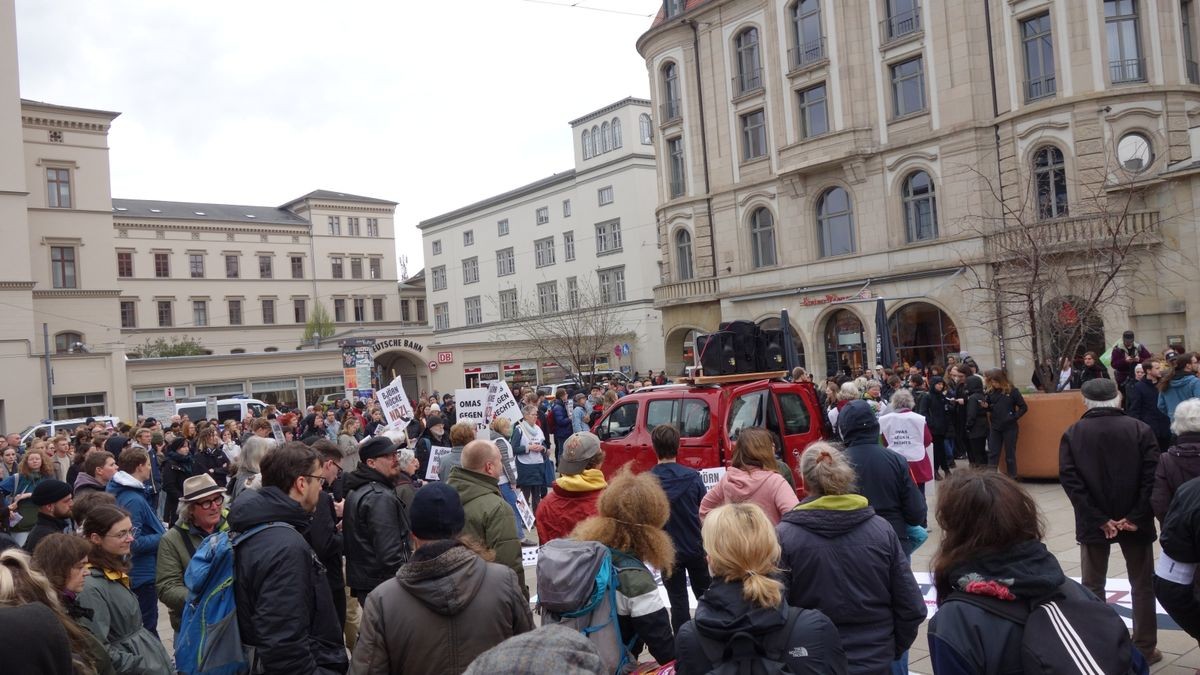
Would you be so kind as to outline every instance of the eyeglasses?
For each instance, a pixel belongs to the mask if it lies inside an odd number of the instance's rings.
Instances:
[[[301,474],[305,477],[315,479],[319,481],[322,488],[326,487],[328,482],[326,478],[322,475],[315,475]]]
[[[218,507],[223,505],[224,500],[223,496],[218,495],[205,500],[196,502],[196,506],[203,509],[207,509],[213,507],[214,505]]]
[[[140,529],[137,527],[131,527],[133,528],[112,534],[105,534],[106,537],[122,540],[127,538],[134,539],[138,536]]]

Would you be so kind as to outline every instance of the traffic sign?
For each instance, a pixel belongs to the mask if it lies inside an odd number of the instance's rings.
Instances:
[[[430,360],[427,365],[431,371],[438,369],[438,365],[437,361],[434,361]]]
[[[165,387],[163,391],[163,395],[164,399],[172,401],[176,398],[175,389],[172,387]]]

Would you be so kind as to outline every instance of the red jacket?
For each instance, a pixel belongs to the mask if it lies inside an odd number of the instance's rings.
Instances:
[[[589,469],[582,474],[574,476],[562,476],[554,482],[552,489],[539,503],[535,516],[539,540],[539,544],[543,545],[554,539],[567,537],[579,522],[598,513],[598,500],[606,485],[602,472],[596,469]]]

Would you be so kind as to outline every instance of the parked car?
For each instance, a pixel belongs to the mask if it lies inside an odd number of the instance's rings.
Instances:
[[[316,404],[320,405],[324,405],[327,407],[332,407],[346,397],[345,392],[339,392],[337,393],[327,394],[322,396],[317,400]]]
[[[44,420],[28,427],[20,433],[22,446],[26,446],[38,429],[45,429],[48,436],[53,436],[61,429],[66,429],[69,433],[74,431],[76,427],[86,424],[90,418],[94,422],[100,422],[110,429],[115,428],[120,422],[119,418],[114,416],[97,416],[89,418],[77,418],[64,420]]]
[[[821,416],[814,387],[811,383],[760,379],[732,384],[710,385],[675,384],[655,386],[624,396],[593,425],[593,431],[600,439],[605,455],[604,470],[607,476],[631,461],[634,471],[648,470],[657,462],[650,435],[655,425],[673,423],[680,431],[679,463],[700,470],[726,467],[731,459],[739,431],[747,427],[764,427],[774,433],[779,454],[798,477],[799,458],[808,445],[822,438]]]
[[[537,392],[539,396],[543,396],[554,393],[559,388],[564,388],[568,391],[568,395],[572,396],[578,391],[586,388],[583,382],[590,378],[593,383],[599,383],[607,381],[615,381],[621,383],[628,383],[631,378],[620,371],[606,370],[600,370],[593,373],[585,373],[579,378],[574,377],[561,382],[542,384],[537,385]]]
[[[222,422],[229,420],[234,420],[240,423],[247,415],[260,416],[268,404],[260,400],[248,398],[231,398],[217,400],[218,412],[217,418]],[[187,414],[190,420],[195,421],[207,418],[206,401],[202,399],[180,402],[176,404],[176,414],[180,415]]]

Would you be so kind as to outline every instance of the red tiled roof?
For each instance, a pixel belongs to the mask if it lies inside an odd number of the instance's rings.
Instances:
[[[653,29],[663,24],[666,21],[665,8],[660,8],[654,19],[650,28]],[[684,11],[685,13],[696,7],[710,0],[686,0]]]

